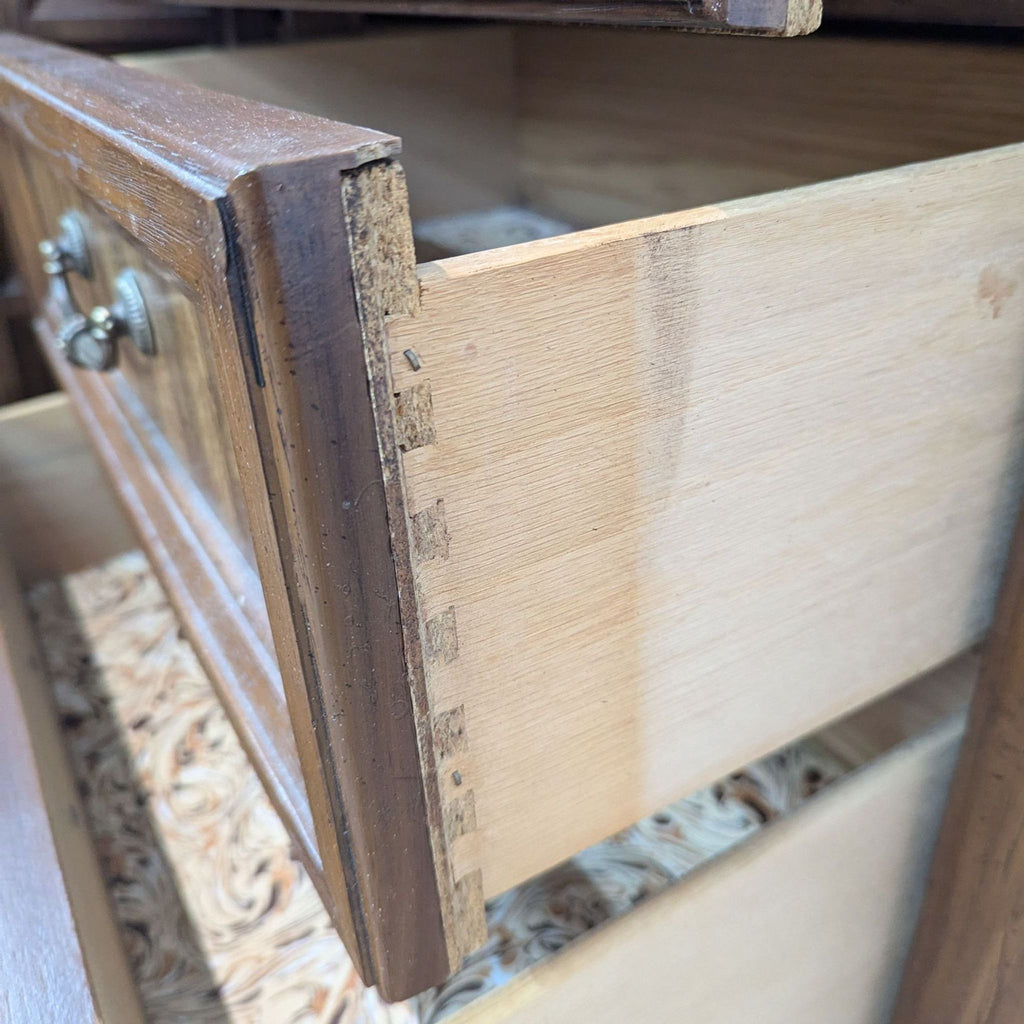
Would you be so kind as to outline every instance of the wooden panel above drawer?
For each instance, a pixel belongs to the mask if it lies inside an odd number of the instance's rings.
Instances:
[[[402,15],[423,15],[444,17],[644,26],[664,26],[695,31],[772,36],[795,36],[813,32],[821,24],[823,0],[615,0],[597,4],[584,0],[304,0],[301,6],[310,10]],[[243,0],[241,6],[260,8],[280,6],[280,0]],[[213,0],[213,6],[240,6],[235,0]],[[174,0],[179,3],[194,4],[198,0]],[[210,6],[210,0],[202,0],[203,6]]]
[[[390,455],[381,444],[368,379],[376,324],[386,312],[406,310],[417,297],[406,205],[395,137],[165,82],[94,58],[14,36],[0,36],[0,100],[4,138],[0,182],[41,338],[249,749],[363,974],[393,998],[407,995],[441,979],[460,955],[451,921],[454,895],[438,828],[437,794],[421,769],[431,756],[417,732],[415,678],[407,674],[417,636],[404,629],[382,469]],[[110,372],[69,366],[58,345],[76,311],[114,300],[117,274],[134,269],[148,310],[156,352],[144,355],[122,337]],[[61,214],[74,213],[90,257],[86,269],[65,229],[66,273],[43,275],[37,244],[61,233]]]

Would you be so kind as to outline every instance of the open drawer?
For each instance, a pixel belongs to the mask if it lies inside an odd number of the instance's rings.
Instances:
[[[4,198],[45,346],[241,736],[364,976],[394,998],[434,985],[483,939],[483,902],[667,803],[865,703],[964,650],[985,631],[1019,493],[1024,354],[1024,147],[1024,117],[1024,50],[814,39],[789,44],[601,31],[493,28],[140,59],[167,79],[10,36],[0,45]],[[332,115],[334,122],[204,91],[177,76]],[[410,200],[392,136],[339,123],[360,121],[405,134]],[[859,177],[759,196],[773,190],[870,170]],[[415,238],[422,253],[464,252],[416,267]],[[530,242],[488,249],[510,229]],[[51,239],[45,276],[35,246]]]
[[[450,981],[414,1000],[387,1006],[361,984],[271,807],[145,560],[136,550],[62,395],[0,411],[0,472],[7,483],[0,506],[0,689],[5,735],[21,737],[5,746],[3,812],[8,867],[0,876],[0,978],[9,1024],[78,1024],[94,1015],[105,1024],[199,1020],[247,1022],[303,1019],[320,1024],[505,1024],[587,1020],[602,1024],[638,1019],[773,1024],[881,1024],[888,1021],[979,659],[971,652],[817,733],[746,767],[492,902],[488,910],[489,942]],[[41,855],[50,835],[56,857]]]

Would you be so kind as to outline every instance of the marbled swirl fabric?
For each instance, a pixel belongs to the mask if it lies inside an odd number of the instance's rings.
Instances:
[[[418,1019],[412,1005],[388,1006],[360,982],[305,871],[291,857],[290,842],[261,787],[143,555],[134,552],[97,568],[34,589],[30,596],[75,769],[145,1005],[154,1024],[221,1024],[411,1024]]]
[[[664,889],[701,862],[732,846],[842,773],[845,767],[813,743],[802,743],[764,760],[592,847],[544,876],[499,897],[488,906],[489,941],[443,986],[407,1003],[387,1005],[359,980],[306,873],[291,855],[290,843],[143,555],[129,552],[102,566],[36,587],[29,596],[80,788],[147,1011],[154,1024],[428,1024],[452,1015],[460,1007],[609,918]]]

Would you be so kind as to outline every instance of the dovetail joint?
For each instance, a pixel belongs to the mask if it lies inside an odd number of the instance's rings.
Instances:
[[[436,437],[430,381],[424,381],[397,392],[395,396],[395,419],[397,444],[402,451],[406,452],[435,443]]]
[[[429,664],[449,664],[458,657],[458,638],[454,606],[449,606],[445,611],[430,619],[426,623],[426,656]]]
[[[438,499],[433,505],[425,508],[411,517],[413,554],[417,564],[435,560],[446,560],[449,556],[449,537],[444,503],[443,499]]]

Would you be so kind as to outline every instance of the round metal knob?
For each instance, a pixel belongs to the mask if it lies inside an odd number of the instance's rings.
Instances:
[[[154,355],[156,350],[155,340],[145,298],[136,273],[128,268],[118,274],[114,284],[116,297],[112,312],[123,331],[139,351],[145,355]]]
[[[39,250],[42,257],[44,272],[52,276],[75,272],[87,278],[91,277],[92,267],[88,244],[84,227],[79,215],[73,211],[67,211],[58,218],[59,235],[54,239],[47,239],[39,243]]]
[[[69,362],[82,368],[94,370],[109,370],[116,362],[117,355],[116,334],[116,322],[104,307],[96,307],[88,318],[78,313],[64,321],[59,333],[58,342]]]
[[[118,341],[125,336],[145,355],[155,354],[155,343],[147,308],[137,277],[133,271],[124,269],[115,281],[116,300],[110,307],[98,305],[86,316],[74,310],[68,314],[58,333],[58,342],[67,359],[77,367],[95,370],[109,370],[116,364],[118,357]]]
[[[155,354],[155,341],[145,298],[136,273],[129,269],[121,270],[114,282],[115,297],[109,306],[98,305],[86,316],[78,308],[67,278],[72,271],[89,278],[93,270],[83,218],[73,210],[64,212],[58,219],[59,233],[56,238],[42,241],[39,245],[44,270],[51,278],[49,299],[64,320],[58,331],[58,344],[70,362],[85,369],[108,370],[117,362],[119,337],[127,337],[142,354]]]

